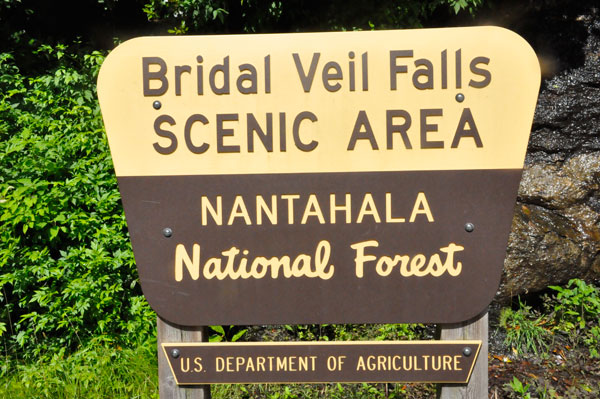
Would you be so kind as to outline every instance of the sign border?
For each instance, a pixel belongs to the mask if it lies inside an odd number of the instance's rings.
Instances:
[[[453,384],[468,384],[479,356],[483,344],[483,340],[412,340],[410,341],[303,341],[260,342],[220,342],[216,343],[206,342],[164,342],[160,343],[175,382],[179,386],[189,386],[231,384],[299,384],[305,383],[318,384],[322,382],[284,381],[285,382],[248,381],[238,382],[180,383],[173,369],[171,358],[167,352],[167,347],[171,347],[175,346],[182,347],[250,347],[289,346],[350,346],[361,345],[365,346],[388,345],[410,346],[419,345],[454,345],[459,344],[475,346],[477,350],[469,356],[473,358],[466,380],[449,382],[436,380],[422,381],[410,381],[410,383]],[[350,384],[365,383],[405,382],[400,380],[396,381],[370,380],[368,381],[346,381],[340,382]]]

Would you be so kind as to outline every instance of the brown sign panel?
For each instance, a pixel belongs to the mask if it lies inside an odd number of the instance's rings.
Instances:
[[[349,382],[417,382],[440,383],[467,383],[481,347],[481,341],[405,341],[364,342],[263,343],[163,343],[162,348],[178,385],[233,383],[308,383]]]
[[[401,322],[457,322],[473,318],[489,304],[499,284],[511,220],[540,81],[538,60],[527,43],[510,31],[491,27],[474,28],[305,34],[137,38],[121,45],[107,57],[99,76],[98,92],[145,298],[162,318],[179,325]]]

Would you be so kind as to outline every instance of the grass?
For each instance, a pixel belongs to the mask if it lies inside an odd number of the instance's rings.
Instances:
[[[141,398],[158,398],[156,342],[149,341],[133,349],[90,347],[80,350],[66,357],[59,355],[33,363],[19,363],[11,365],[0,378],[0,398],[23,399],[50,398],[54,399]],[[271,384],[215,385],[211,387],[213,399],[245,399],[256,398],[279,399],[315,399],[320,398],[343,399],[354,398],[358,399],[379,398],[395,399],[408,398],[411,392],[420,392],[428,397],[435,393],[434,385],[416,384],[332,384]]]
[[[3,374],[0,380],[0,398],[22,399],[47,398],[57,399],[129,398],[158,398],[158,386],[156,344],[150,341],[133,349],[110,348],[95,346],[89,346],[68,356],[61,354],[33,363],[19,363],[13,361],[10,365],[2,364]]]
[[[331,399],[374,399],[378,398],[393,399],[424,398],[430,398],[435,396],[435,386],[431,384],[369,384],[365,383],[357,384],[349,384],[332,383],[328,384],[289,384],[285,385],[265,384],[239,385],[213,385],[211,392],[213,399],[245,399],[256,398],[279,399],[320,399],[324,398]]]
[[[552,332],[547,326],[547,322],[542,315],[536,314],[532,308],[519,300],[519,308],[516,310],[509,308],[502,309],[500,317],[500,324],[506,331],[506,338],[505,343],[520,355],[527,353],[531,353],[543,357],[547,355],[549,345],[552,338]]]

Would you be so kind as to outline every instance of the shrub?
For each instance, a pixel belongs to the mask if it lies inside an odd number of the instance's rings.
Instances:
[[[591,357],[597,358],[600,357],[600,327],[599,323],[600,317],[600,290],[592,284],[588,284],[584,281],[579,279],[571,279],[566,287],[552,286],[550,288],[557,292],[554,302],[553,310],[556,321],[556,330],[567,334],[577,344],[581,338],[589,350]]]
[[[81,55],[63,45],[53,47],[42,45],[33,51],[32,57],[46,62],[49,69],[35,76],[22,76],[11,54],[0,54],[0,219],[0,300],[3,304],[0,321],[0,334],[8,350],[36,357],[44,353],[55,353],[62,347],[73,349],[95,336],[97,342],[121,344],[133,343],[153,331],[155,317],[143,298],[137,282],[134,261],[95,92],[95,78],[104,57],[99,51]]]

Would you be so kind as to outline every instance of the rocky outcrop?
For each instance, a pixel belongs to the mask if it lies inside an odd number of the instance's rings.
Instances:
[[[527,38],[539,54],[546,77],[542,84],[512,226],[504,272],[497,299],[501,300],[519,294],[541,290],[552,284],[560,284],[576,277],[591,281],[600,279],[600,8],[588,2],[579,3],[575,10],[564,2],[546,2],[552,5],[527,11],[544,14],[528,20],[537,20],[537,27],[520,25],[521,34]],[[559,37],[551,35],[556,28],[551,24],[554,19],[575,32],[562,31]],[[579,47],[569,49],[568,55],[555,51],[566,44]],[[555,53],[545,51],[553,40]],[[578,45],[573,42],[574,36],[581,39]],[[508,26],[519,32],[520,27]]]

